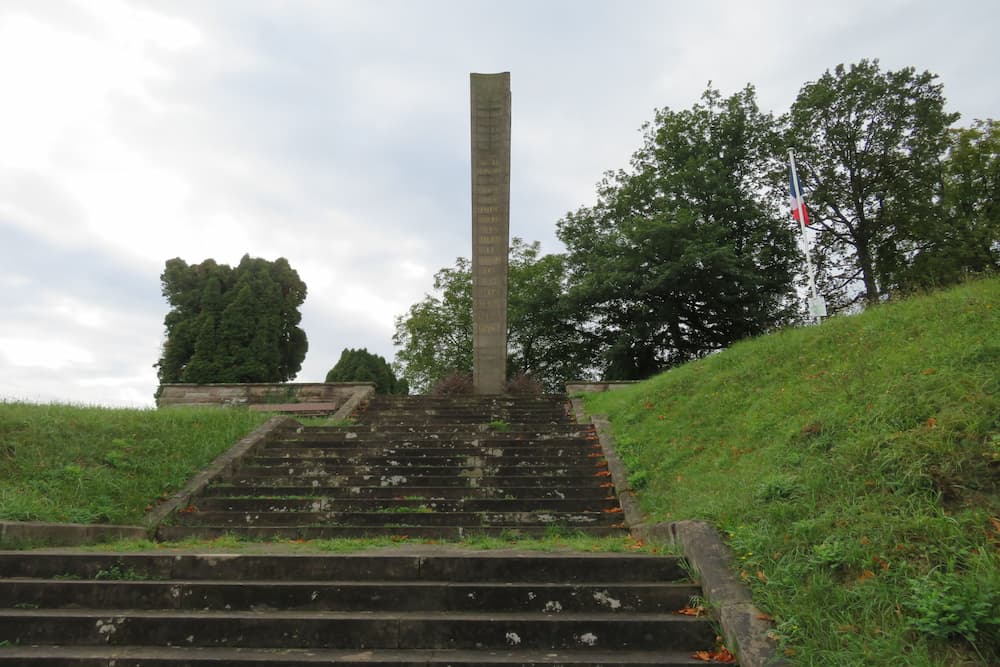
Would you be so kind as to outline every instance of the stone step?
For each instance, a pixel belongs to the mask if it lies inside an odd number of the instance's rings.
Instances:
[[[405,497],[429,499],[589,499],[602,500],[614,486],[609,482],[603,482],[600,486],[570,487],[564,485],[524,487],[471,487],[463,486],[410,488],[402,491],[393,487],[371,486],[358,486],[354,487],[311,485],[222,484],[212,484],[203,491],[202,497],[242,497],[283,498],[291,497],[340,499],[344,498],[401,499]]]
[[[638,611],[672,613],[688,605],[691,598],[700,594],[700,588],[694,584],[638,582],[634,583],[600,582],[582,584],[534,583],[472,583],[443,581],[349,581],[325,580],[292,582],[276,580],[174,580],[150,581],[12,579],[0,585],[0,607],[43,609],[92,608],[199,610],[213,609],[267,611],[275,609],[341,611],[361,609],[376,611],[522,611],[547,613],[586,612],[604,615]]]
[[[429,428],[422,424],[407,424],[359,423],[348,427],[342,426],[326,427],[320,426],[300,428],[283,432],[281,437],[333,437],[342,436],[348,439],[368,434],[396,439],[419,434],[424,437],[462,435],[474,435],[498,440],[522,438],[526,435],[534,435],[544,439],[550,439],[554,437],[586,437],[595,434],[592,426],[573,423],[545,425],[541,427],[513,424],[503,430],[492,428],[484,424],[448,423]]]
[[[570,583],[593,582],[667,582],[684,580],[688,577],[681,558],[670,555],[457,550],[446,552],[408,554],[387,550],[361,554],[249,554],[174,552],[119,553],[113,552],[71,552],[59,550],[34,550],[30,552],[0,550],[0,578],[95,579],[112,568],[149,580],[181,579],[190,580],[216,579],[243,580],[262,579],[288,581],[342,580],[369,581],[409,580],[467,582],[549,582]]]
[[[245,459],[263,463],[294,459],[329,461],[333,463],[348,463],[385,464],[391,461],[399,461],[395,465],[422,464],[447,465],[472,461],[478,464],[485,462],[501,464],[535,462],[540,465],[564,462],[571,456],[581,462],[604,458],[603,452],[591,447],[547,447],[515,448],[493,447],[465,447],[464,451],[457,448],[410,448],[382,447],[360,448],[286,447],[272,446],[263,448]]]
[[[266,665],[270,667],[310,667],[323,664],[334,664],[350,667],[382,667],[395,666],[418,667],[485,667],[518,665],[524,667],[562,665],[568,667],[628,667],[632,666],[665,667],[684,667],[707,664],[692,657],[690,650],[661,651],[577,650],[502,650],[490,651],[430,649],[409,651],[389,649],[364,650],[312,649],[284,649],[122,646],[104,647],[63,647],[57,646],[23,647],[14,646],[0,650],[0,664],[21,667],[241,667],[249,665]]]
[[[199,512],[219,511],[248,512],[358,511],[371,512],[382,510],[404,512],[408,509],[426,509],[437,512],[472,512],[545,511],[570,512],[612,510],[619,506],[617,497],[612,496],[596,499],[528,499],[524,500],[506,499],[480,499],[374,498],[229,498],[208,497],[200,499],[197,506]]]
[[[232,611],[80,609],[0,609],[0,636],[15,637],[22,644],[213,646],[268,648],[421,649],[520,649],[631,650],[678,649],[693,646],[710,646],[716,635],[709,621],[688,616],[630,612],[608,615],[597,620],[590,614],[505,612],[471,613],[437,612],[378,612],[290,611]]]
[[[262,459],[250,456],[238,472],[241,477],[251,476],[268,477],[298,474],[308,477],[335,475],[353,477],[373,476],[384,477],[403,475],[407,476],[436,477],[453,475],[469,477],[503,477],[528,475],[554,477],[593,477],[594,473],[607,468],[607,461],[600,459],[579,464],[572,458],[558,459],[539,464],[533,464],[529,461],[485,460],[481,458],[471,461],[464,457],[458,464],[434,465],[432,461],[419,465],[406,465],[393,458],[385,466],[377,463],[365,464],[354,464],[315,458],[311,459]]]
[[[438,414],[395,412],[384,412],[365,419],[358,419],[355,423],[368,425],[377,424],[393,424],[430,426],[437,425],[469,425],[488,430],[502,431],[507,429],[547,427],[553,425],[567,425],[573,422],[565,415],[539,414],[514,414],[510,415],[459,413],[446,413]]]
[[[414,526],[401,521],[396,525],[343,526],[296,526],[162,525],[157,529],[156,537],[161,541],[210,540],[233,536],[250,541],[269,540],[319,540],[375,538],[387,537],[400,540],[413,539],[444,541],[459,541],[476,537],[493,537],[506,539],[539,538],[578,532],[589,537],[623,537],[629,533],[624,523],[620,524],[566,528],[548,525],[494,526],[471,525],[465,526]]]
[[[309,511],[248,512],[236,511],[204,511],[196,510],[176,515],[175,522],[180,525],[247,526],[315,526],[319,525],[348,526],[374,526],[403,524],[409,526],[495,526],[552,525],[578,527],[600,526],[621,523],[622,519],[618,514],[598,511],[563,512],[549,511],[501,512],[456,512],[414,511],[374,512],[328,511],[319,512]]]
[[[471,434],[466,437],[453,437],[449,435],[433,438],[421,433],[385,434],[361,431],[352,438],[345,437],[337,438],[325,435],[307,436],[296,435],[284,437],[280,440],[273,440],[264,445],[262,449],[280,448],[355,449],[376,450],[387,447],[403,449],[496,449],[519,451],[543,451],[547,448],[587,449],[599,446],[596,439],[577,437],[533,437],[520,439],[485,437],[480,434]]]
[[[600,478],[585,474],[571,476],[543,475],[516,476],[512,475],[491,476],[460,475],[455,473],[433,476],[419,476],[403,474],[383,475],[344,475],[316,473],[310,475],[302,468],[295,475],[283,474],[278,469],[268,473],[266,468],[240,471],[230,482],[234,484],[252,486],[267,484],[275,486],[299,486],[316,482],[316,486],[343,486],[347,487],[380,486],[398,489],[423,489],[429,487],[449,487],[476,488],[486,486],[502,489],[521,487],[554,487],[560,489],[596,485]]]
[[[346,443],[361,447],[369,446],[369,442],[392,445],[405,443],[422,444],[433,447],[442,446],[442,441],[448,446],[462,445],[471,446],[496,446],[580,445],[581,441],[593,444],[598,441],[596,434],[590,430],[556,431],[535,430],[524,432],[507,432],[501,433],[476,430],[457,431],[423,430],[410,430],[382,431],[353,427],[349,430],[322,432],[287,431],[276,433],[271,442],[288,442],[289,446],[335,444]]]

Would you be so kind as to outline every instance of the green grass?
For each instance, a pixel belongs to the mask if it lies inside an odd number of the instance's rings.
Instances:
[[[191,476],[267,419],[269,415],[242,409],[188,408],[137,410],[0,402],[0,519],[27,521],[140,524],[147,508],[185,484]]]
[[[725,530],[757,605],[775,618],[783,649],[794,663],[805,665],[1000,665],[1000,292],[1000,281],[992,279],[869,309],[858,316],[832,318],[820,326],[790,330],[739,344],[721,353],[675,369],[630,388],[586,397],[588,412],[609,414],[629,479],[651,520],[705,519]]]

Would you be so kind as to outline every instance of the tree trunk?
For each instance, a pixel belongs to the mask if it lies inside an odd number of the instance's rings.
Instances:
[[[858,239],[857,248],[858,261],[862,272],[862,277],[865,288],[865,299],[868,305],[872,305],[878,303],[880,295],[878,286],[876,281],[873,263],[870,250],[867,239]]]

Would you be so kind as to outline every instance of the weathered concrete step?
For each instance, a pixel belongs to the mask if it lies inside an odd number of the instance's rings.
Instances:
[[[457,405],[504,405],[509,406],[539,404],[562,404],[567,402],[567,396],[563,393],[544,393],[538,394],[503,395],[499,396],[465,395],[450,396],[430,395],[402,395],[382,394],[374,397],[367,403],[372,406],[399,405],[421,405],[434,404]]]
[[[280,649],[185,647],[111,646],[104,647],[15,646],[0,650],[0,665],[35,667],[241,667],[249,665],[266,665],[270,667],[310,667],[323,664],[334,664],[350,667],[469,667],[562,665],[568,667],[628,667],[632,666],[683,667],[707,664],[692,657],[692,650],[657,651],[549,650],[394,650]]]
[[[350,427],[303,427],[283,432],[282,437],[333,437],[342,436],[350,440],[352,432],[358,439],[364,434],[375,434],[379,437],[401,438],[418,433],[428,437],[436,434],[440,437],[460,435],[472,435],[476,434],[494,439],[518,439],[528,435],[534,435],[541,438],[560,437],[583,437],[594,433],[593,427],[588,425],[571,424],[546,425],[542,428],[512,424],[505,430],[492,429],[484,424],[447,424],[436,426],[432,429],[425,428],[421,425],[400,424],[394,429],[392,424],[372,423],[366,424],[360,423]]]
[[[202,492],[201,497],[258,497],[262,499],[277,499],[290,497],[342,499],[347,498],[401,499],[405,497],[429,499],[604,499],[614,487],[610,482],[603,482],[598,486],[570,487],[565,485],[525,487],[467,487],[463,486],[437,487],[431,486],[402,490],[387,486],[356,486],[352,487],[293,484],[288,485],[242,484],[229,484],[219,483],[210,485]]]
[[[453,465],[392,465],[362,464],[346,464],[314,459],[281,459],[265,462],[255,457],[249,457],[240,469],[239,475],[265,477],[297,474],[307,476],[345,475],[355,477],[368,475],[382,477],[402,475],[435,477],[455,475],[470,477],[499,477],[528,475],[554,477],[589,477],[599,470],[607,468],[607,462],[601,459],[580,464],[571,459],[557,460],[549,463],[533,465],[529,462],[496,463],[479,461],[465,462]]]
[[[501,526],[554,525],[574,527],[600,526],[621,523],[623,519],[620,513],[586,511],[578,512],[533,511],[515,512],[446,512],[424,511],[371,512],[305,511],[249,512],[235,511],[191,511],[176,515],[175,522],[179,525],[248,526],[294,526],[305,525],[362,526],[377,526],[403,524],[410,526]]]
[[[540,416],[550,416],[560,418],[568,418],[567,407],[563,404],[540,403],[517,405],[475,405],[455,403],[421,404],[407,403],[409,404],[383,404],[358,413],[359,418],[362,415],[378,415],[391,414],[395,415],[434,416],[469,415],[505,418],[519,415]]]
[[[359,554],[253,554],[170,552],[121,553],[115,552],[71,552],[60,550],[0,551],[0,577],[49,579],[73,577],[92,580],[113,567],[150,580],[203,580],[207,579],[305,581],[333,580],[372,581],[528,582],[588,583],[617,581],[621,583],[683,581],[687,576],[680,557],[665,555],[602,553],[550,553],[542,552],[457,550],[451,553],[399,553],[391,550]]]
[[[517,448],[485,447],[449,448],[407,448],[401,449],[393,447],[365,448],[275,447],[263,448],[245,460],[265,464],[278,463],[290,460],[302,460],[345,464],[408,465],[503,464],[521,464],[527,462],[539,465],[565,463],[572,457],[585,461],[603,458],[603,453],[594,447],[561,447]]]
[[[492,438],[522,439],[526,437],[584,437],[591,429],[577,424],[563,424],[525,425],[513,424],[501,430],[479,424],[448,421],[439,423],[415,423],[399,421],[386,421],[355,425],[348,433],[381,433],[393,435],[411,433],[427,434],[424,437],[435,435],[442,438],[452,436],[466,436],[475,434],[486,435]]]
[[[403,539],[428,539],[450,541],[459,541],[472,537],[495,537],[508,538],[547,537],[552,535],[553,530],[578,532],[595,537],[626,536],[628,532],[624,524],[616,524],[609,526],[575,526],[571,528],[538,525],[506,526],[413,526],[401,521],[398,525],[366,526],[210,526],[203,525],[179,526],[160,526],[157,530],[157,539],[164,541],[180,541],[188,539],[211,540],[228,536],[233,536],[249,540],[317,540],[389,537]]]
[[[697,585],[672,583],[590,583],[586,584],[522,583],[459,583],[447,581],[400,582],[396,581],[310,581],[292,582],[272,580],[234,581],[93,581],[19,579],[4,581],[0,589],[0,607],[19,608],[183,609],[204,610],[212,609],[268,611],[273,609],[343,611],[526,611],[548,613],[581,612],[612,614],[636,611],[670,613],[685,607],[701,591]]]
[[[552,426],[567,426],[577,424],[565,415],[549,414],[529,414],[525,413],[508,415],[463,413],[441,414],[433,414],[393,412],[385,412],[375,415],[371,415],[353,422],[357,424],[369,425],[378,424],[394,424],[408,426],[433,427],[441,425],[450,426],[468,425],[487,430],[501,430],[521,428],[548,428]]]
[[[280,449],[329,449],[335,451],[357,451],[377,452],[388,448],[400,450],[444,450],[464,452],[491,449],[516,452],[525,451],[536,451],[541,452],[551,449],[583,450],[599,447],[598,441],[589,438],[575,437],[527,438],[520,439],[480,437],[473,434],[460,437],[429,438],[416,433],[404,434],[397,438],[377,437],[378,433],[372,432],[369,437],[345,438],[311,437],[301,438],[297,436],[274,440],[266,444],[261,450]]]
[[[708,620],[681,615],[626,613],[610,615],[595,619],[592,615],[573,613],[552,614],[507,612],[471,613],[431,612],[341,612],[285,611],[263,612],[240,611],[210,612],[159,610],[0,610],[0,637],[16,637],[21,644],[131,645],[232,646],[289,648],[504,649],[514,646],[526,649],[631,650],[676,649],[711,645],[716,635]]]
[[[586,475],[558,476],[553,475],[505,476],[488,476],[462,475],[457,472],[441,476],[402,474],[378,476],[372,474],[357,476],[302,472],[295,475],[282,474],[278,469],[269,474],[258,471],[240,470],[234,479],[229,480],[232,484],[253,486],[264,484],[279,486],[299,486],[316,482],[316,486],[345,486],[349,487],[380,486],[398,489],[422,489],[428,487],[456,487],[471,488],[487,486],[503,489],[518,487],[554,487],[559,489],[597,485],[603,478]]]
[[[426,509],[437,512],[476,512],[543,511],[574,512],[610,510],[619,507],[618,498],[611,496],[598,499],[528,499],[524,500],[506,499],[469,499],[385,498],[381,499],[361,498],[199,498],[196,507],[201,512],[215,511],[246,512],[361,511],[372,512],[380,510],[404,512],[408,509]]]

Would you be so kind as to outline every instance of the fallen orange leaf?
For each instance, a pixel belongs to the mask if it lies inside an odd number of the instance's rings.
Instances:
[[[623,511],[621,507],[615,507],[611,508],[602,510],[603,513],[619,513],[623,512]]]
[[[873,571],[865,569],[862,573],[858,578],[858,581],[861,582],[871,579],[875,577],[875,573]]]
[[[709,651],[699,651],[692,655],[693,658],[705,661],[712,661],[722,663],[735,663],[736,661],[735,657],[724,647],[720,647],[718,651],[713,652]]]
[[[762,582],[766,583],[768,580],[767,576],[765,574],[762,570],[758,570],[756,574],[757,578]]]
[[[600,484],[600,488],[611,488],[615,485],[611,482],[608,482]]]
[[[675,614],[691,616],[697,617],[705,614],[704,607],[700,606],[693,606],[695,607],[687,606],[674,612]]]
[[[594,474],[594,476],[601,477],[607,477],[611,476],[611,473],[607,470],[602,470]]]
[[[761,613],[755,617],[759,620],[768,621],[772,621],[775,619],[769,615],[765,613]]]

